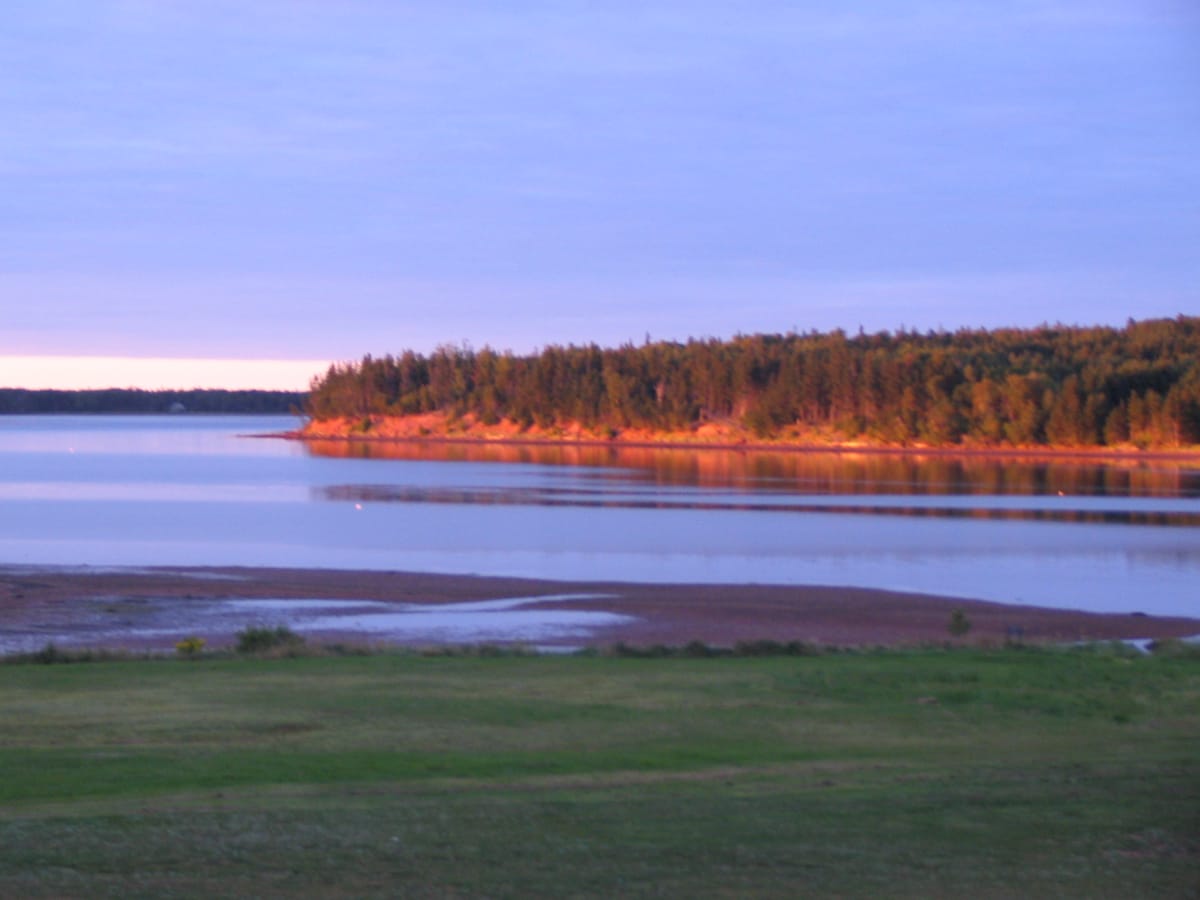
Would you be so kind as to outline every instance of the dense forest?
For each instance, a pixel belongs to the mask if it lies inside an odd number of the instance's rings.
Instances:
[[[297,412],[304,407],[305,394],[297,392],[254,390],[220,390],[210,389],[150,391],[131,389],[64,390],[33,390],[0,388],[0,414],[57,413],[153,413],[182,412],[197,413],[268,414]]]
[[[627,428],[680,432],[711,422],[735,426],[759,438],[812,434],[893,444],[996,446],[1110,446],[1173,447],[1200,443],[1200,317],[1129,322],[1124,328],[1047,326],[1031,329],[963,330],[953,332],[811,333],[632,344],[613,349],[585,346],[551,346],[531,356],[445,345],[429,355],[410,352],[333,366],[313,383],[306,411],[315,419],[403,416],[434,412],[490,424],[504,420],[548,430],[572,423],[614,435]]]

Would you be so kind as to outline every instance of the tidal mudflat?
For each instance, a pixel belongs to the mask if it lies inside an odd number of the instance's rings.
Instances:
[[[184,636],[199,635],[213,647],[233,643],[237,631],[254,625],[285,626],[318,640],[401,645],[472,643],[519,643],[561,649],[618,643],[680,645],[693,640],[726,646],[752,640],[800,641],[851,646],[910,644],[945,641],[952,610],[963,609],[972,625],[966,640],[977,642],[1057,642],[1184,637],[1200,634],[1200,620],[1185,617],[1090,613],[846,587],[565,582],[430,574],[316,569],[0,567],[0,607],[6,612],[0,652],[27,652],[51,643],[65,647],[103,647],[168,650]]]

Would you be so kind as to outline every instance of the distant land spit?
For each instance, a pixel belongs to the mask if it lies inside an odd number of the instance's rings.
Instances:
[[[412,351],[333,366],[314,382],[305,409],[311,419],[300,436],[327,439],[538,441],[887,448],[1157,451],[1200,450],[1200,317],[1130,322],[1124,328],[1047,326],[1037,328],[918,333],[758,335],[601,348],[594,345],[552,346],[528,356],[445,345],[427,356]]]

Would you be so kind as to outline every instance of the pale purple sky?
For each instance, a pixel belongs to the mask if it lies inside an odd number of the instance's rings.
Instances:
[[[5,6],[0,26],[0,356],[210,357],[340,359],[464,341],[526,351],[550,342],[602,342],[792,330],[1106,323],[1200,311],[1200,11],[1192,0],[798,2],[401,2],[397,0],[41,0]]]

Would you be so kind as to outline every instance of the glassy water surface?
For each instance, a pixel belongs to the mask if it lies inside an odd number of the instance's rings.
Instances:
[[[854,585],[1105,611],[1200,615],[1200,466],[1174,461],[1039,463],[939,457],[564,447],[314,443],[240,437],[295,428],[296,420],[280,417],[128,417],[0,416],[0,565],[243,565],[339,567],[531,576],[556,579]]]

